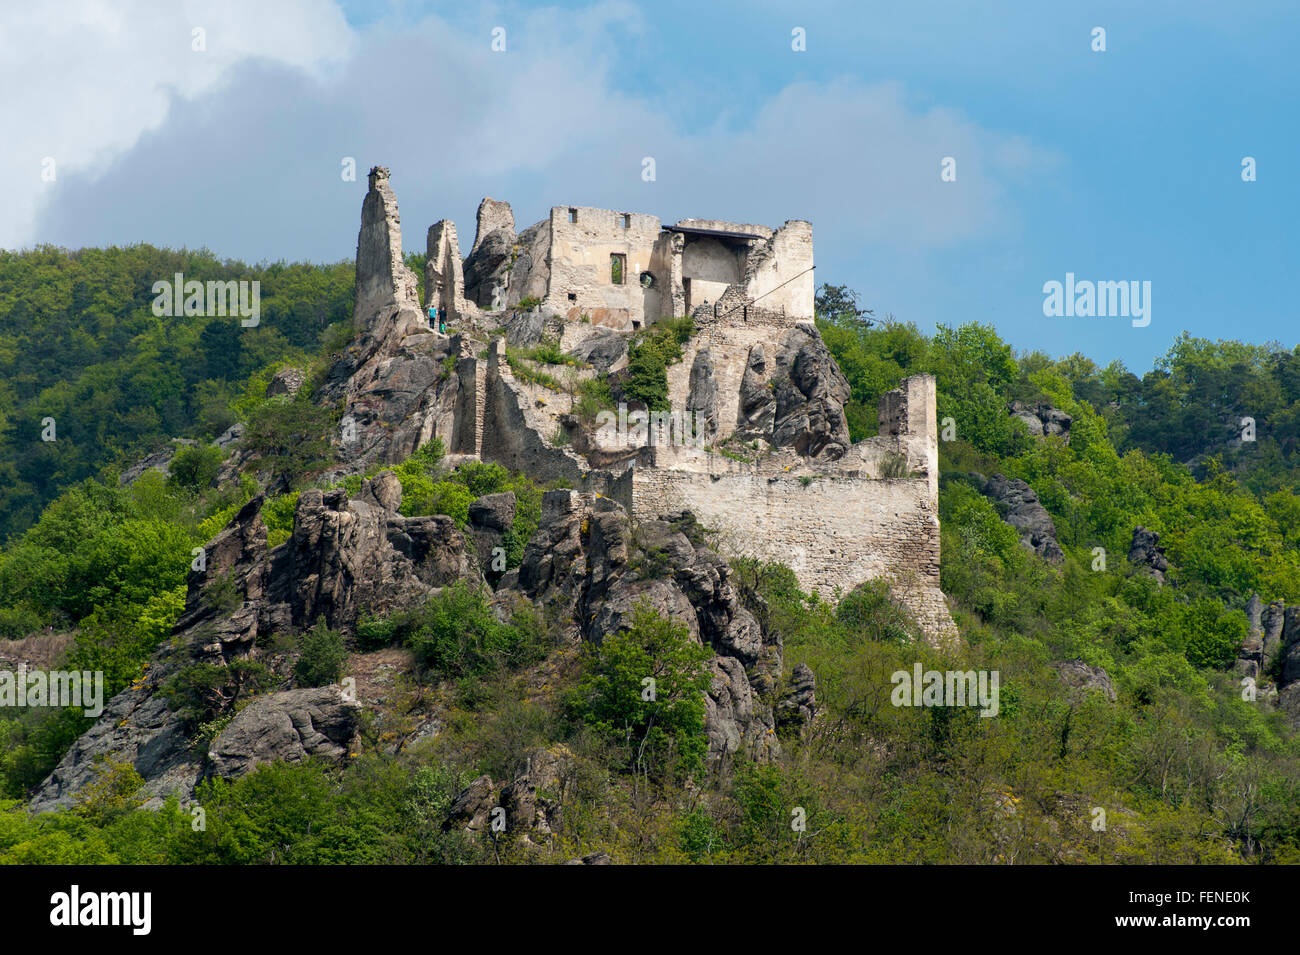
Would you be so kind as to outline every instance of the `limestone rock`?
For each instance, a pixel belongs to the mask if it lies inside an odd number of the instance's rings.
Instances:
[[[1137,525],[1134,529],[1128,557],[1129,563],[1152,576],[1162,585],[1165,581],[1165,572],[1168,568],[1168,562],[1164,555],[1165,548],[1158,546],[1159,533]]]
[[[775,398],[776,402],[772,444],[776,447],[791,447],[805,457],[835,460],[842,457],[851,443],[844,408],[850,397],[849,384],[815,328],[807,324],[801,324],[787,334],[777,359]]]
[[[1103,668],[1091,666],[1078,659],[1053,665],[1061,682],[1066,686],[1078,691],[1097,690],[1103,693],[1109,701],[1116,702],[1117,696],[1109,675]]]
[[[1032,437],[1040,437],[1056,435],[1063,436],[1068,444],[1072,419],[1070,415],[1046,403],[1031,405],[1016,401],[1007,406],[1010,415],[1019,419],[1025,423]]]
[[[1042,505],[1033,489],[1024,480],[1012,479],[999,475],[986,479],[981,475],[975,474],[971,478],[977,489],[995,503],[1004,522],[1016,529],[1019,534],[1022,545],[1050,562],[1058,563],[1064,560],[1064,555],[1058,543],[1055,528],[1050,515]]]
[[[213,741],[209,749],[211,772],[218,777],[237,778],[266,763],[279,761],[298,762],[310,756],[341,760],[357,729],[360,704],[345,699],[339,686],[303,688],[274,693],[259,697],[238,713]]]

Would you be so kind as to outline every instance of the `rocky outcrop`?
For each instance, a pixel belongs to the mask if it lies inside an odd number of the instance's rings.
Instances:
[[[1008,411],[1010,415],[1024,422],[1031,436],[1037,437],[1052,436],[1062,436],[1068,444],[1072,420],[1071,416],[1047,403],[1031,405],[1016,401],[1008,404]]]
[[[812,670],[804,663],[798,663],[793,669],[790,685],[782,695],[776,706],[776,719],[779,727],[800,730],[812,724],[816,714],[815,677]]]
[[[301,368],[288,367],[278,370],[267,385],[265,393],[266,397],[286,396],[292,398],[300,390],[306,379],[306,374]]]
[[[1049,562],[1058,563],[1064,560],[1064,554],[1059,545],[1053,521],[1033,490],[1025,481],[997,475],[987,479],[977,473],[970,476],[975,488],[993,501],[1005,523],[1017,530],[1022,545]]]
[[[759,438],[770,442],[775,426],[776,402],[773,390],[768,381],[768,359],[765,347],[760,343],[751,347],[740,387],[739,406],[739,418],[735,434],[737,438],[746,441]]]
[[[1061,683],[1075,692],[1076,699],[1084,692],[1094,690],[1100,692],[1111,702],[1116,702],[1117,695],[1108,673],[1104,668],[1089,665],[1080,660],[1074,660],[1053,664]]]
[[[450,367],[462,355],[463,339],[435,334],[417,300],[414,274],[401,264],[401,233],[395,198],[384,169],[376,166],[363,207],[357,259],[357,301],[354,319],[358,337],[335,359],[320,386],[316,400],[325,407],[342,407],[338,431],[332,436],[338,462],[324,477],[328,480],[365,471],[373,465],[399,463],[433,436],[450,436],[460,381]]]
[[[464,293],[466,299],[482,308],[494,310],[504,307],[516,238],[514,217],[509,204],[486,197],[480,204],[477,215],[477,226],[475,242],[464,264]]]
[[[369,172],[369,189],[364,201],[357,248],[355,317],[366,319],[378,311],[392,307],[411,309],[419,317],[418,283],[415,275],[405,265],[403,259],[400,223],[396,198],[389,181],[390,176],[388,168],[375,166]]]
[[[687,411],[695,428],[704,441],[711,442],[717,432],[718,419],[718,390],[710,350],[706,347],[698,351],[691,367],[687,403]]]
[[[1134,528],[1128,556],[1129,563],[1143,573],[1149,574],[1161,584],[1165,583],[1165,573],[1169,566],[1165,554],[1165,548],[1158,545],[1159,533],[1140,526]]]
[[[814,326],[802,323],[787,335],[778,354],[775,380],[775,415],[771,442],[774,447],[791,447],[804,457],[834,460],[842,457],[851,443],[844,411],[851,394],[849,384]]]
[[[716,653],[710,664],[711,685],[706,701],[706,729],[711,760],[739,752],[762,759],[777,751],[772,710],[754,687],[773,685],[782,665],[779,639],[766,634],[751,612],[743,606],[728,563],[704,544],[692,517],[684,513],[665,520],[641,522],[633,535],[625,510],[613,500],[561,490],[544,495],[542,525],[525,552],[516,580],[522,592],[541,603],[554,606],[575,622],[576,635],[593,643],[630,626],[637,607],[644,606],[685,625],[690,635]]]
[[[356,733],[360,704],[345,698],[338,686],[283,691],[256,698],[233,719],[212,742],[208,754],[210,775],[234,778],[247,774],[260,765],[276,761],[299,762],[309,757],[340,759],[345,756],[350,742]]]
[[[401,489],[394,475],[386,471],[367,482],[354,500],[343,491],[306,490],[299,495],[290,540],[269,550],[260,497],[250,500],[204,549],[202,570],[190,570],[185,608],[173,629],[173,639],[154,655],[143,679],[110,700],[99,720],[73,746],[32,798],[37,810],[67,807],[97,776],[104,761],[131,762],[145,780],[144,795],[155,804],[171,792],[188,799],[205,766],[192,747],[186,718],[167,704],[164,689],[172,677],[191,663],[225,666],[238,659],[259,657],[259,637],[293,632],[322,621],[331,628],[353,628],[362,613],[383,616],[422,601],[437,588],[459,579],[481,580],[476,559],[451,517],[404,517],[398,511]],[[262,761],[301,754],[330,755],[345,744],[354,714],[325,688],[257,698],[215,739],[208,773],[243,772]]]
[[[569,350],[567,354],[590,365],[597,374],[607,374],[618,370],[626,364],[625,360],[628,352],[628,337],[612,329],[596,329],[593,333]]]
[[[476,834],[492,829],[503,835],[513,835],[525,842],[552,832],[559,821],[560,809],[556,796],[571,772],[572,755],[563,745],[547,749],[533,749],[526,757],[524,771],[509,784],[497,786],[487,774],[479,776],[457,795],[453,801],[443,827],[446,832],[457,828]]]

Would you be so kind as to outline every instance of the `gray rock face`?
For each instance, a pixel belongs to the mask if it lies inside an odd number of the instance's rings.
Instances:
[[[1031,487],[1021,479],[1009,479],[999,474],[985,480],[982,475],[974,474],[972,480],[977,489],[995,503],[1005,523],[1017,529],[1022,545],[1050,562],[1058,563],[1064,560],[1064,555],[1059,545],[1051,516],[1042,505]]]
[[[756,343],[750,350],[740,389],[739,419],[735,433],[742,441],[757,438],[770,441],[775,427],[776,411],[776,401],[773,388],[768,384],[768,362],[765,346]]]
[[[1032,437],[1040,437],[1056,435],[1063,436],[1068,444],[1072,420],[1071,416],[1049,404],[1028,405],[1020,402],[1012,402],[1008,407],[1009,413],[1025,423]]]
[[[306,374],[301,368],[287,367],[278,371],[267,385],[265,393],[266,397],[285,396],[291,397],[297,394],[306,379]]]
[[[246,774],[262,764],[279,761],[298,762],[310,756],[338,759],[343,758],[356,731],[360,704],[345,699],[339,686],[296,689],[260,696],[238,713],[213,741],[209,749],[211,775],[235,778]]]
[[[119,476],[119,486],[126,487],[133,484],[148,471],[152,470],[157,471],[165,477],[169,475],[169,466],[176,453],[176,447],[169,447],[154,453],[146,457],[123,470]]]
[[[793,448],[805,457],[833,460],[842,457],[851,443],[844,408],[850,397],[850,386],[813,325],[800,324],[787,335],[777,359],[775,398],[776,402],[772,446]]]
[[[1164,555],[1165,548],[1158,546],[1159,533],[1137,525],[1134,530],[1128,557],[1129,563],[1152,576],[1162,585],[1165,581],[1165,572],[1168,568],[1168,562]]]
[[[506,339],[508,346],[520,348],[534,346],[540,343],[545,336],[546,320],[540,310],[530,310],[523,312],[515,312],[505,322]]]
[[[1091,666],[1078,660],[1055,664],[1059,680],[1066,686],[1079,691],[1096,690],[1104,694],[1109,701],[1115,702],[1118,697],[1108,674],[1103,668]]]
[[[513,492],[504,492],[482,496],[472,502],[469,508],[469,521],[475,526],[504,533],[512,527],[516,513],[516,499]]]
[[[505,293],[509,283],[516,237],[514,217],[509,204],[486,197],[479,206],[475,241],[465,262],[463,272],[466,299],[484,308],[497,309],[506,305]]]
[[[717,432],[717,415],[718,390],[711,355],[707,347],[698,351],[692,365],[689,380],[689,391],[687,401],[687,411],[692,417],[692,424],[705,441],[711,441]]]
[[[464,266],[465,295],[467,300],[485,309],[496,310],[505,306],[505,293],[508,283],[508,272],[514,241],[514,233],[500,230],[488,235],[467,259]]]
[[[456,796],[450,808],[444,830],[460,828],[470,832],[480,832],[489,828],[495,815],[503,820],[506,832],[520,834],[526,843],[532,835],[550,833],[559,820],[560,806],[552,797],[570,773],[571,755],[562,745],[549,749],[534,749],[528,753],[524,771],[509,784],[498,787],[487,774],[478,777]]]
[[[628,353],[628,338],[613,329],[600,329],[566,352],[571,356],[590,364],[598,374],[606,374],[619,368]]]
[[[816,711],[815,678],[812,670],[806,664],[800,663],[793,668],[790,686],[777,703],[776,718],[778,726],[801,728],[810,725],[814,720]]]
[[[525,551],[517,582],[529,598],[560,607],[581,623],[577,636],[595,643],[631,625],[636,606],[643,604],[685,626],[690,634],[717,654],[710,665],[711,685],[706,702],[706,729],[712,761],[741,751],[762,760],[778,750],[771,707],[757,696],[754,686],[773,686],[782,666],[779,639],[767,636],[741,600],[728,564],[705,545],[693,543],[694,519],[685,513],[668,520],[641,522],[634,537],[624,508],[605,497],[588,502],[572,491],[550,491],[544,496],[542,526]]]

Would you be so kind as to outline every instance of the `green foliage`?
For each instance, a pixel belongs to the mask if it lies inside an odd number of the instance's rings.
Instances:
[[[196,444],[191,446],[183,446],[177,451],[169,465],[170,481],[178,487],[196,491],[209,487],[216,479],[225,454],[215,445]]]
[[[249,412],[244,441],[246,449],[260,457],[259,465],[294,486],[328,465],[332,452],[329,438],[336,423],[332,414],[300,394],[291,399],[284,395],[263,400]]]
[[[643,332],[630,347],[626,381],[623,385],[623,392],[628,400],[644,403],[650,411],[671,411],[668,399],[667,368],[681,359],[683,346],[694,332],[693,322],[688,318],[662,319]]]
[[[259,266],[219,259],[207,251],[166,250],[144,245],[71,251],[44,245],[28,251],[0,251],[0,505],[0,541],[28,528],[58,495],[107,466],[131,463],[162,447],[174,436],[213,437],[229,425],[228,390],[268,363],[316,350],[327,328],[351,316],[354,279],[351,261],[327,266],[277,263]],[[155,317],[153,283],[181,272],[187,280],[260,281],[260,326],[246,329],[231,317]],[[57,422],[57,441],[41,442],[42,418]]]
[[[295,662],[293,671],[295,680],[300,687],[318,687],[339,683],[348,654],[345,639],[340,632],[326,627],[321,619],[314,626],[300,635],[299,656]]]
[[[521,607],[512,615],[509,623],[499,622],[482,591],[473,589],[463,581],[456,581],[431,597],[423,607],[393,616],[393,639],[401,640],[412,650],[421,669],[435,677],[477,677],[499,670],[520,667],[538,659],[544,647],[541,622],[530,608]],[[367,639],[378,639],[381,631],[372,627]]]
[[[572,701],[573,714],[621,749],[626,768],[639,774],[658,775],[699,772],[708,743],[704,730],[704,696],[710,681],[707,665],[713,654],[692,639],[686,627],[641,605],[635,608],[630,628],[606,636],[597,644],[589,644],[582,677]]]

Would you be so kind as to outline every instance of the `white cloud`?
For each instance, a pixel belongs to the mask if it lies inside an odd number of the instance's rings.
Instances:
[[[199,69],[189,61],[189,12],[123,40],[128,23],[86,3],[78,27],[65,26],[59,37],[109,37],[90,65],[39,97],[73,168],[99,176],[61,179],[33,232],[31,201],[23,218],[0,221],[0,246],[23,240],[79,245],[144,240],[159,244],[200,246],[239,258],[340,258],[351,252],[366,166],[390,165],[401,205],[407,249],[422,247],[424,228],[438,217],[455,217],[468,249],[477,201],[484,194],[512,201],[520,227],[542,218],[552,204],[596,205],[655,213],[777,223],[793,217],[812,219],[819,245],[888,242],[925,248],[976,238],[1005,226],[1004,183],[1051,159],[1022,140],[986,130],[948,109],[916,107],[900,86],[853,80],[791,84],[767,101],[705,129],[681,129],[678,105],[628,93],[618,84],[619,48],[646,28],[641,12],[621,0],[577,11],[539,10],[507,19],[508,52],[492,53],[487,19],[470,32],[433,16],[413,24],[378,21],[354,37],[333,6],[301,0],[277,11],[275,24],[242,8],[228,22],[209,18],[208,51],[221,39],[222,57]],[[130,70],[90,94],[106,118],[81,131],[77,95],[107,63],[130,63]],[[28,131],[19,167],[2,170],[39,200],[39,156],[51,153]],[[358,183],[342,184],[337,171],[341,156],[357,157]],[[958,158],[958,182],[939,182],[943,156]],[[656,157],[658,181],[641,181],[641,159]],[[162,36],[180,36],[180,49],[156,50]],[[30,125],[43,110],[34,103],[21,106]],[[53,33],[32,47],[55,43]]]
[[[175,104],[216,91],[241,65],[260,58],[319,76],[349,55],[354,37],[338,9],[330,0],[232,0],[212,3],[114,2],[107,0],[4,4],[0,9],[0,122],[7,142],[0,156],[0,176],[6,185],[7,200],[0,215],[0,246],[9,247],[42,238],[32,231],[39,207],[69,181],[99,175],[114,158],[132,147],[144,132],[162,127]],[[48,156],[55,160],[56,181],[42,181],[42,161]],[[203,53],[193,50],[194,28],[205,30]]]

